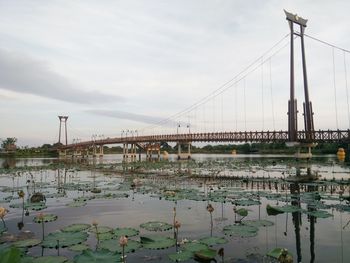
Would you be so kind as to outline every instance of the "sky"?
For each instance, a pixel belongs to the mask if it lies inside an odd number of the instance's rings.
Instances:
[[[58,141],[59,121],[57,115],[68,115],[68,141],[91,139],[92,134],[102,137],[125,136],[127,131],[139,134],[189,132],[287,129],[287,103],[289,95],[289,29],[283,9],[308,19],[306,34],[350,50],[350,1],[292,1],[270,0],[265,1],[207,0],[146,0],[54,0],[48,1],[0,0],[0,138],[16,137],[20,146],[35,146]],[[310,96],[313,104],[316,129],[349,129],[350,54],[305,37]],[[302,105],[303,97],[299,39],[296,39],[296,89],[299,113],[299,127],[302,127]],[[213,94],[204,104],[195,104],[209,94]],[[237,75],[254,61],[253,66],[241,76]],[[175,115],[194,104],[191,110]],[[265,53],[277,43],[277,47]]]

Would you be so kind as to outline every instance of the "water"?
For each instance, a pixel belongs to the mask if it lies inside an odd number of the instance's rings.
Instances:
[[[7,160],[0,158],[0,167],[18,167],[0,171],[0,200],[13,199],[8,203],[3,200],[1,205],[10,210],[5,218],[9,233],[15,236],[21,233],[16,224],[22,221],[22,209],[9,207],[22,201],[18,198],[17,191],[21,189],[25,192],[25,199],[34,191],[48,194],[60,194],[61,197],[47,198],[47,208],[41,211],[46,214],[51,213],[58,216],[57,221],[45,223],[45,235],[73,223],[92,223],[95,219],[100,226],[119,227],[132,227],[140,230],[140,236],[154,234],[173,237],[173,231],[153,232],[140,228],[140,224],[151,221],[173,222],[173,209],[176,208],[176,217],[181,223],[178,240],[195,240],[212,235],[226,238],[229,243],[213,246],[214,249],[225,248],[225,262],[242,262],[253,255],[260,258],[275,247],[286,248],[293,254],[294,262],[350,262],[350,252],[347,248],[350,241],[350,226],[346,224],[350,221],[349,205],[339,199],[339,195],[350,196],[349,183],[350,169],[332,156],[316,156],[311,163],[297,162],[288,156],[272,155],[209,155],[199,154],[193,156],[194,162],[181,161],[177,163],[175,156],[170,155],[171,163],[144,163],[129,167],[121,166],[121,155],[106,155],[102,161],[77,164],[59,164],[58,160],[42,158]],[[247,238],[225,236],[222,231],[225,226],[236,223],[232,202],[249,198],[260,202],[260,204],[236,207],[248,209],[248,216],[241,221],[263,219],[271,221],[274,225],[260,228],[256,236]],[[176,252],[176,247],[161,250],[141,249],[127,255],[127,262],[170,262],[168,255]],[[89,190],[93,188],[102,189],[101,194],[114,193],[126,193],[130,196],[126,198],[97,198],[87,201],[85,206],[77,207],[68,207],[74,198],[94,196]],[[196,191],[198,197],[211,197],[205,201],[196,201],[192,198],[165,200],[165,190]],[[305,212],[283,213],[276,216],[267,215],[266,205],[281,206],[287,204],[302,208]],[[31,230],[39,240],[42,234],[41,225],[33,222],[33,218],[40,212],[30,211],[29,216],[23,216],[24,228],[20,231]],[[57,254],[57,250],[45,248],[43,252],[41,246],[28,249],[28,255],[35,256]],[[332,216],[325,218],[317,218],[306,213],[323,209]],[[78,253],[62,247],[59,254],[72,258]],[[96,236],[91,232],[86,243],[94,250],[96,244]],[[310,201],[309,193],[317,191],[322,196],[320,202]],[[211,217],[206,208],[209,202],[213,205],[213,226],[211,230]],[[136,178],[139,185],[131,190],[130,184]],[[223,200],[213,198],[220,195],[225,196]],[[81,189],[72,187],[79,184]],[[139,236],[130,239],[139,240]],[[114,241],[118,247],[118,239]],[[247,262],[263,262],[257,260]],[[217,256],[218,263],[221,258]]]

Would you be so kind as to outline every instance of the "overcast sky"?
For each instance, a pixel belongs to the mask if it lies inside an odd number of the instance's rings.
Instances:
[[[93,133],[107,137],[120,136],[122,130],[136,130],[140,133],[161,132],[177,132],[176,123],[180,123],[180,132],[188,132],[187,124],[194,131],[228,130],[287,129],[287,102],[289,94],[289,54],[288,37],[283,39],[289,32],[283,8],[309,20],[305,33],[350,50],[350,1],[291,1],[179,0],[175,1],[129,0],[76,0],[39,1],[0,0],[0,138],[17,137],[20,145],[38,145],[57,142],[59,122],[57,115],[68,114],[69,142],[74,138],[89,139]],[[311,98],[315,113],[315,128],[349,128],[348,103],[343,52],[326,46],[306,38],[307,62]],[[277,52],[270,60],[271,53],[262,57],[263,64],[236,84],[230,83],[231,87],[206,103],[167,122],[155,129],[143,129],[192,105],[230,80],[281,39],[281,43],[273,50]],[[303,95],[300,62],[300,45],[296,39],[296,84],[300,124],[301,125]],[[350,86],[350,55],[346,54],[347,78]],[[333,50],[335,66],[333,74]]]

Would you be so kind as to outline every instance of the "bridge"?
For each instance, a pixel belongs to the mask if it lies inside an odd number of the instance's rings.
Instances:
[[[101,139],[93,138],[90,140],[67,144],[67,122],[68,116],[59,116],[60,121],[59,142],[61,142],[61,133],[62,123],[65,127],[65,145],[60,146],[59,151],[60,155],[65,156],[69,155],[74,156],[103,156],[103,146],[113,144],[122,144],[124,160],[136,161],[137,150],[146,152],[147,158],[151,158],[153,154],[160,156],[160,148],[162,143],[176,143],[178,147],[178,158],[182,156],[181,147],[187,150],[185,155],[188,159],[191,154],[191,144],[197,142],[266,143],[286,143],[290,145],[296,145],[300,148],[305,147],[310,150],[304,156],[311,159],[311,147],[318,143],[333,143],[350,144],[350,129],[339,129],[315,130],[313,118],[314,114],[309,94],[306,64],[304,39],[307,20],[289,12],[285,11],[286,16],[290,29],[289,39],[290,51],[290,97],[288,101],[288,130],[256,131],[226,131],[204,132],[191,132],[190,129],[185,133],[179,133],[178,128],[176,133],[155,134],[139,136],[133,133],[127,137],[127,133],[123,136]],[[304,130],[298,130],[298,115],[297,102],[295,94],[294,49],[294,42],[297,37],[300,38],[303,78],[304,101],[303,106],[303,114]],[[190,107],[186,112],[197,109],[197,103],[194,107]],[[346,68],[345,57],[344,56],[345,78],[347,73]],[[334,45],[333,47],[333,67],[334,65]],[[261,111],[264,117],[264,106]],[[262,58],[261,67],[263,67],[264,62]],[[271,64],[270,66],[270,79],[271,77]],[[334,78],[334,89],[335,87],[335,76]],[[222,90],[217,94],[222,94]],[[188,129],[191,126],[187,124]],[[176,128],[180,127],[179,123]]]

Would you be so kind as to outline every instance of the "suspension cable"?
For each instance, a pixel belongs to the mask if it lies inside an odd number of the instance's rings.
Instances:
[[[345,83],[346,94],[347,100],[348,117],[348,127],[350,127],[350,114],[349,99],[348,88],[347,71],[346,59],[346,55],[345,51],[343,51],[344,67]]]
[[[350,50],[345,49],[337,46],[328,42],[321,40],[317,38],[304,33],[305,36],[316,41],[324,44],[329,46],[340,50],[347,53],[350,53]]]
[[[153,127],[153,126],[157,126],[170,121],[178,116],[191,110],[195,107],[204,103],[209,100],[212,96],[221,91],[219,94],[220,94],[225,90],[227,89],[226,85],[228,85],[233,81],[237,79],[251,68],[260,61],[262,57],[266,56],[268,54],[276,47],[284,41],[290,34],[288,33],[277,42],[270,48],[266,51],[262,55],[257,58],[234,77],[220,86],[220,87],[215,90],[195,103],[191,105],[183,110],[168,117],[162,120],[144,128],[141,130],[149,129]],[[279,52],[276,52],[271,56],[275,56],[274,55]],[[231,85],[228,87],[232,87],[232,83]],[[285,47],[287,45],[284,45],[283,48]],[[278,50],[279,51],[282,49],[282,48]],[[249,71],[251,72],[255,71],[253,70],[254,71]],[[243,75],[246,76],[247,74]]]
[[[262,56],[261,58],[261,92],[262,108],[262,130],[264,130],[264,118],[265,120],[264,113],[264,61]]]
[[[334,95],[335,109],[336,121],[336,125],[337,129],[339,128],[338,121],[338,116],[337,103],[337,99],[336,84],[335,67],[335,62],[334,47],[332,47],[332,51],[333,65],[333,79]]]
[[[273,126],[273,130],[275,130],[275,119],[274,106],[273,93],[272,76],[271,62],[271,58],[269,58],[269,67],[270,83],[270,87],[271,99],[272,115]]]
[[[244,78],[243,81],[243,90],[244,96],[243,94],[244,98],[244,119],[245,127],[245,131],[247,131],[246,115],[246,78]]]

